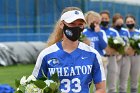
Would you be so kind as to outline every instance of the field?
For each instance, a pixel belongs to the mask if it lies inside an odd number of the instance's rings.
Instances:
[[[8,84],[14,88],[15,88],[15,84],[14,83],[15,79],[19,79],[24,75],[25,76],[29,76],[31,74],[34,67],[34,64],[29,64],[27,65],[20,65],[10,66],[4,67],[0,67],[0,84]],[[128,92],[126,93],[130,93],[130,90],[129,92],[130,88],[129,85],[131,84],[128,82],[129,83],[128,88]],[[140,93],[140,85],[139,86],[138,92],[139,91],[138,93]],[[138,82],[140,83],[140,81]],[[92,88],[91,89],[92,91]]]

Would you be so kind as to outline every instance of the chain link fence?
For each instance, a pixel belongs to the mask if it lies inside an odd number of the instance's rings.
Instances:
[[[71,6],[75,6],[81,8],[83,11],[84,12],[91,10],[98,12],[102,11],[103,10],[109,10],[111,14],[111,18],[115,13],[121,13],[124,17],[128,14],[131,14],[135,16],[136,18],[137,23],[140,24],[139,19],[140,21],[140,6],[136,5],[131,5],[123,3],[110,2],[103,0],[105,1],[99,0],[0,0],[0,7],[1,5],[0,12],[0,41],[46,41],[53,30],[54,25],[59,18],[62,10],[66,7]]]

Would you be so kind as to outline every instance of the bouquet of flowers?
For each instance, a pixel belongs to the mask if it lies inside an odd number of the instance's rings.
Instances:
[[[122,54],[126,53],[124,51],[124,49],[126,45],[125,41],[120,37],[111,37],[109,38],[108,39],[108,44],[111,48],[115,49],[118,53]]]
[[[59,90],[59,85],[60,85],[57,73],[56,73],[52,75],[50,79],[49,79],[45,76],[37,80],[33,75],[30,75],[26,80],[26,76],[24,76],[20,79],[22,80],[17,80],[16,78],[15,83],[15,85],[17,89],[16,89],[15,93],[60,93]]]
[[[140,54],[140,35],[134,35],[133,37],[129,38],[129,43],[132,48],[136,51],[136,53]]]

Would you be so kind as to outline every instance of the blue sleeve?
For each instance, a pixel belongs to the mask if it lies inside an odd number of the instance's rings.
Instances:
[[[48,65],[46,61],[45,60],[44,58],[42,61],[41,68],[40,66],[37,78],[38,79],[44,76],[45,74],[46,77],[47,75],[48,70],[47,65]],[[43,75],[43,74],[44,74],[44,75]]]
[[[99,46],[101,49],[105,49],[107,46],[107,42],[105,42],[105,40],[103,38],[103,33],[101,32],[97,32],[97,34],[99,38]]]
[[[102,59],[99,59],[98,60],[96,55],[94,60],[93,67],[93,78],[94,84],[96,84],[100,82],[102,82],[103,78],[103,77],[102,73],[105,73],[101,71],[103,70],[102,69],[101,65],[99,61],[100,60]],[[102,58],[100,57],[98,57],[98,58]]]

